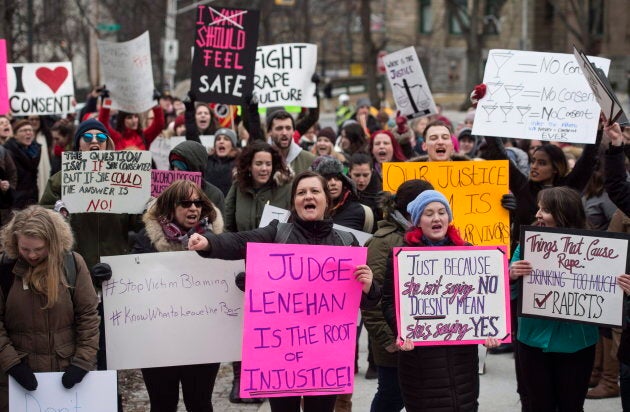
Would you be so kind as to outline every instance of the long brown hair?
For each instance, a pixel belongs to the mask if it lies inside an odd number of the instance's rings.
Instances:
[[[175,214],[175,210],[180,201],[189,199],[191,193],[195,193],[203,203],[200,218],[208,217],[209,223],[213,223],[217,216],[214,206],[202,189],[192,181],[184,180],[178,180],[174,182],[160,194],[156,200],[154,205],[149,209],[149,213],[153,215],[156,219],[164,218],[169,222],[173,221]]]
[[[565,186],[559,186],[541,190],[538,195],[538,202],[541,207],[547,209],[553,217],[557,227],[562,228],[567,228],[582,229],[586,228],[586,219],[582,201],[579,193],[573,189]]]
[[[26,280],[31,288],[37,292],[46,295],[47,302],[43,309],[53,308],[59,297],[59,283],[68,287],[64,272],[64,255],[70,251],[74,241],[71,228],[67,221],[59,213],[34,205],[15,213],[13,218],[2,230],[0,237],[4,250],[8,257],[15,259],[19,258],[18,235],[37,238],[44,241],[48,250],[48,255],[46,259],[31,271]]]

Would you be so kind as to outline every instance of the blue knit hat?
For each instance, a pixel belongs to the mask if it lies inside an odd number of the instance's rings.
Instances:
[[[94,129],[98,130],[109,136],[109,133],[106,127],[99,121],[95,119],[87,119],[79,124],[75,133],[73,150],[78,152],[79,148],[80,139],[84,132]]]
[[[421,193],[411,202],[407,206],[407,211],[411,217],[414,224],[417,225],[426,206],[433,202],[441,202],[445,207],[449,217],[449,224],[453,219],[452,212],[448,201],[442,193],[434,190],[426,190]]]

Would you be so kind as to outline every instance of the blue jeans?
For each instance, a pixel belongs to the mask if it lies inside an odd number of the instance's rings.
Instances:
[[[620,392],[621,398],[622,408],[624,412],[630,412],[630,364],[620,362]]]
[[[398,374],[398,367],[387,367],[377,366],[378,374],[378,388],[372,402],[370,412],[399,412],[403,409],[404,405],[399,385]]]

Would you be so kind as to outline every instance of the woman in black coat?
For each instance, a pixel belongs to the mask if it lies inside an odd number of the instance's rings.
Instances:
[[[13,201],[13,208],[18,209],[22,209],[30,205],[38,203],[39,197],[37,182],[38,168],[41,155],[41,147],[35,140],[35,135],[32,126],[28,120],[19,120],[14,126],[14,138],[7,140],[4,146],[11,156],[17,170],[17,185],[14,192]]]

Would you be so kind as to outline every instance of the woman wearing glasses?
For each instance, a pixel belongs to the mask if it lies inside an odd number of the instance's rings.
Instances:
[[[132,253],[147,253],[181,251],[187,249],[188,237],[193,234],[221,233],[223,229],[223,219],[220,212],[197,185],[190,181],[178,180],[169,186],[149,207],[143,218],[146,228],[138,233]],[[152,412],[176,412],[179,399],[179,385],[181,381],[184,402],[187,410],[197,412],[209,412],[213,410],[211,400],[214,384],[219,368],[219,363],[184,365],[141,369],[149,396]],[[185,345],[172,349],[178,351],[186,350]]]

